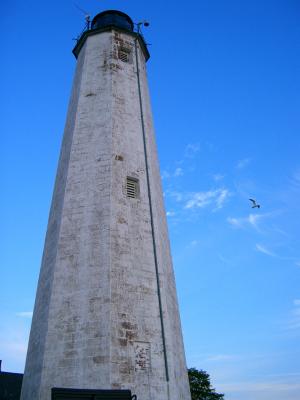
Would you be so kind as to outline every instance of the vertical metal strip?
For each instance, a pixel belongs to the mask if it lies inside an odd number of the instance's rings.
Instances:
[[[165,334],[163,316],[162,307],[159,276],[158,265],[155,236],[153,217],[152,199],[151,197],[150,184],[148,164],[148,160],[147,151],[145,130],[143,110],[142,104],[142,100],[139,69],[138,54],[137,41],[139,33],[138,32],[135,41],[135,54],[136,60],[137,78],[139,98],[140,109],[142,130],[145,161],[146,170],[147,186],[148,195],[150,212],[150,216],[153,246],[155,267],[157,287],[159,307],[160,318],[162,335],[163,349],[165,366],[166,380],[168,383],[169,379],[168,363],[166,348]]]

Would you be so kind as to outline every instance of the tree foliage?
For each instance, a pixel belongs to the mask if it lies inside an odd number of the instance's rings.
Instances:
[[[193,368],[188,369],[188,374],[190,386],[192,400],[224,400],[224,394],[216,393],[215,389],[211,386],[209,374],[205,371]]]

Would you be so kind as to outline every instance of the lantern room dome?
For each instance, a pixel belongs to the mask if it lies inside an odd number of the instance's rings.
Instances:
[[[91,29],[99,29],[111,26],[117,27],[119,28],[128,30],[132,32],[134,31],[134,24],[130,17],[126,14],[120,11],[114,10],[107,10],[96,15],[93,19],[91,25]]]

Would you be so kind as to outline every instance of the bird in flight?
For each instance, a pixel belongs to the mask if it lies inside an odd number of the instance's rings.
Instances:
[[[257,204],[255,200],[250,198],[249,200],[251,201],[253,205],[252,204],[252,208],[260,208],[260,206],[261,205]]]

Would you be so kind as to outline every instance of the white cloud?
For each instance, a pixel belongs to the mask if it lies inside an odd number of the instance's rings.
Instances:
[[[188,144],[185,149],[184,156],[186,158],[193,158],[198,151],[200,150],[200,146],[199,143],[196,143],[192,144]]]
[[[231,265],[235,265],[234,264],[231,260],[226,257],[225,257],[221,254],[219,254],[218,257],[221,262],[225,264]]]
[[[259,231],[260,231],[259,226],[259,221],[268,216],[270,215],[268,214],[250,214],[246,217],[239,217],[241,218],[229,217],[227,218],[227,222],[230,224],[234,227],[239,228],[244,228],[248,226],[252,227]]]
[[[21,317],[28,318],[32,318],[33,312],[31,311],[27,311],[25,312],[18,312],[17,311],[16,316]]]
[[[183,171],[182,168],[176,168],[174,172],[174,177],[182,176],[183,175]]]
[[[272,257],[276,257],[276,255],[271,251],[264,246],[260,244],[256,244],[256,250],[264,254]]]
[[[272,230],[287,238],[290,238],[290,236],[287,232],[282,229],[277,227],[278,226],[272,226]]]
[[[189,242],[185,247],[187,249],[189,249],[197,247],[201,242],[198,240],[193,240]]]
[[[223,179],[224,179],[225,175],[223,175],[218,173],[213,175],[213,179],[217,182]]]
[[[162,170],[161,177],[162,179],[166,179],[170,178],[170,173],[168,171],[164,170],[163,172]]]
[[[243,227],[243,219],[241,218],[228,217],[227,220],[228,223],[233,226],[237,228],[239,228]]]
[[[293,180],[296,185],[300,185],[300,169],[298,170],[296,170],[293,175]]]
[[[263,215],[255,214],[249,214],[248,219],[249,224],[253,226],[254,228],[258,229],[258,221],[262,219],[263,217]]]
[[[204,192],[197,192],[192,194],[191,197],[186,203],[184,208],[186,209],[197,208],[203,208],[207,206],[212,204],[215,205],[216,209],[219,209],[223,207],[224,203],[229,196],[230,194],[228,190],[226,189],[215,189],[217,190],[212,190]]]
[[[221,189],[220,194],[217,196],[216,201],[217,209],[218,209],[222,208],[225,201],[229,195],[229,191],[226,189]]]
[[[221,361],[225,361],[232,360],[238,358],[234,355],[226,354],[215,354],[217,355],[212,355],[207,357],[205,361],[216,362]]]
[[[174,172],[170,172],[166,170],[162,171],[161,176],[161,177],[163,180],[172,178],[182,176],[184,173],[182,168],[178,167],[179,168],[176,168]]]
[[[293,308],[290,315],[289,319],[285,325],[285,329],[292,330],[299,330],[300,328],[300,299],[294,299],[293,304]]]
[[[299,192],[300,188],[300,168],[296,170],[295,170],[292,175],[290,179],[291,189],[293,191]]]
[[[288,382],[281,382],[267,381],[265,382],[247,382],[233,383],[219,384],[218,386],[222,391],[227,392],[239,392],[244,393],[248,395],[250,391],[251,392],[262,392],[259,394],[263,397],[259,397],[259,399],[282,399],[284,394],[283,392],[295,390],[300,391],[300,383],[296,382],[292,383]],[[290,398],[296,398],[295,396]],[[283,398],[286,399],[286,397]]]
[[[189,364],[199,368],[209,371],[214,386],[219,393],[225,393],[225,397],[234,400],[294,400],[299,398],[300,380],[299,382],[300,373],[292,367],[285,373],[282,368],[274,369],[272,365],[284,365],[278,361],[284,360],[286,362],[291,355],[293,360],[297,360],[298,355],[296,350],[292,348],[291,352],[283,352],[282,350],[277,353],[256,353],[251,352],[231,354],[224,353],[208,354],[202,354],[197,356],[193,356]],[[271,374],[273,371],[277,375]]]
[[[240,160],[239,160],[236,166],[237,169],[242,169],[244,168],[250,163],[251,159],[249,158],[245,158]]]
[[[300,261],[296,261],[298,262],[295,262],[295,265],[299,267],[300,267]]]
[[[3,361],[3,367],[6,371],[23,372],[24,368],[25,361],[30,327],[30,320],[23,318],[14,318],[14,320],[9,323],[6,321],[2,321],[3,325],[0,326],[0,350],[1,358]]]
[[[183,201],[185,196],[184,193],[172,190],[167,190],[166,192],[166,196],[172,197],[176,202],[179,202]]]
[[[216,196],[215,191],[208,191],[206,192],[199,192],[194,194],[190,200],[186,203],[185,208],[189,208],[198,207],[202,208],[211,203],[212,199]]]
[[[173,211],[167,211],[166,214],[168,217],[171,217],[176,215],[177,214]]]

